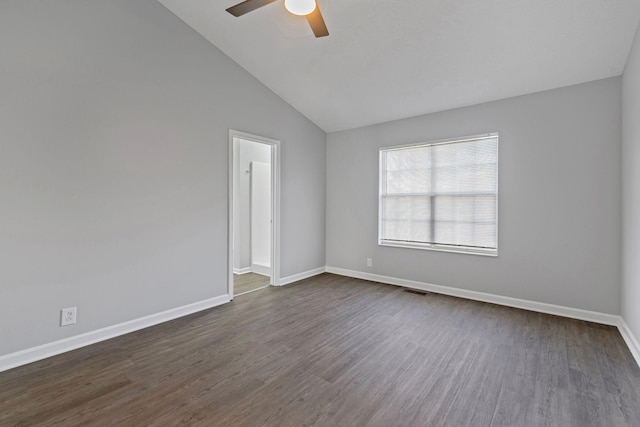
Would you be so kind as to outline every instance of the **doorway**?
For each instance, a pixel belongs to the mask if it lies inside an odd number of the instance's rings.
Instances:
[[[229,196],[229,257],[228,290],[230,298],[264,288],[270,285],[277,285],[279,274],[278,267],[279,183],[279,141],[237,131],[230,129]]]

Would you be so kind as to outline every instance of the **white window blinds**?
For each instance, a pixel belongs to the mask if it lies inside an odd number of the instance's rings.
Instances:
[[[497,250],[497,183],[498,161],[498,134],[480,136],[451,141],[380,150],[380,185],[379,240],[380,245],[403,246],[495,254]]]

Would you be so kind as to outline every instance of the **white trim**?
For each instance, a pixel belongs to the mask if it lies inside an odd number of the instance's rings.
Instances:
[[[234,280],[233,276],[234,262],[234,222],[233,218],[234,212],[233,206],[234,200],[233,196],[234,192],[234,136],[231,130],[229,132],[229,143],[228,147],[229,151],[228,156],[228,195],[227,199],[228,209],[228,221],[227,238],[228,248],[227,259],[228,263],[227,274],[227,293],[232,299],[234,294]]]
[[[229,129],[228,198],[228,259],[227,286],[228,294],[232,300],[234,295],[233,270],[233,263],[234,259],[233,250],[233,204],[234,156],[234,138],[242,139],[269,145],[271,150],[272,190],[272,227],[271,231],[272,237],[271,259],[270,263],[272,267],[270,274],[270,283],[277,286],[280,280],[280,179],[281,175],[280,156],[280,141],[231,129]]]
[[[607,325],[616,326],[638,365],[640,368],[640,343],[621,316],[569,307],[485,293],[438,285],[356,271],[336,267],[326,266],[326,272],[344,276],[394,285],[448,295],[473,300],[549,314]]]
[[[344,276],[394,285],[448,295],[473,300],[522,309],[602,324],[616,326],[635,360],[640,368],[640,344],[625,321],[621,316],[569,307],[485,293],[403,279],[328,266],[326,272]]]
[[[484,250],[480,249],[462,248],[464,249],[454,249],[450,246],[434,244],[406,243],[395,242],[395,243],[385,240],[379,240],[378,245],[381,246],[412,249],[427,250],[442,252],[454,253],[472,255],[476,255],[494,257],[498,257],[498,253],[497,250],[491,249]]]
[[[399,145],[388,146],[380,147],[380,150],[392,150],[412,148],[419,147],[425,147],[435,145],[440,145],[452,143],[465,142],[469,142],[492,138],[495,137],[499,137],[499,132],[490,132],[488,133],[480,134],[463,137],[457,137],[427,141],[416,142]]]
[[[620,322],[620,316],[557,305],[533,301],[450,287],[385,276],[340,268],[327,266],[326,271],[330,273],[367,280],[411,288],[484,302],[566,317],[614,326],[618,326]]]
[[[0,356],[0,372],[40,360],[109,339],[162,323],[191,314],[230,302],[229,294],[219,296],[189,304],[103,328],[34,347],[5,355]]]
[[[253,263],[250,268],[251,272],[261,275],[270,277],[271,275],[271,268],[268,266],[263,265],[255,263]]]
[[[244,268],[233,268],[233,274],[240,275],[246,274],[251,272],[251,267],[246,267]]]
[[[288,276],[280,280],[279,287],[326,272],[339,275],[449,295],[474,300],[572,318],[610,325],[617,326],[624,340],[637,363],[640,367],[640,345],[623,318],[619,316],[525,300],[425,283],[327,266]],[[0,356],[0,372],[60,354],[69,351],[119,336],[230,302],[229,294],[220,296],[175,308],[93,331],[5,355]]]
[[[235,296],[239,296],[254,292],[260,290],[270,287],[272,285],[267,285],[261,287],[249,290],[235,295]]]
[[[301,280],[321,274],[326,271],[326,267],[321,267],[314,269],[282,278],[277,286],[284,286]]]
[[[618,327],[619,330],[630,351],[639,367],[640,365],[640,344],[629,327],[624,318],[620,317]]]

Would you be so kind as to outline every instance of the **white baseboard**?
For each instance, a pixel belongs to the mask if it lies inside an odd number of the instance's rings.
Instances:
[[[271,268],[268,266],[253,263],[252,265],[251,263],[250,271],[254,273],[266,276],[270,276],[271,274]]]
[[[383,283],[395,285],[437,293],[474,300],[555,315],[609,325],[618,326],[619,324],[620,316],[545,303],[514,298],[474,291],[397,278],[327,266],[326,271],[330,273]]]
[[[351,277],[432,292],[501,305],[610,325],[617,326],[624,340],[636,361],[640,367],[640,344],[629,328],[624,319],[620,316],[514,298],[420,282],[327,266],[288,276],[280,279],[278,286],[284,286],[325,272]],[[122,335],[220,305],[230,302],[229,295],[225,295],[201,301],[93,331],[5,355],[0,357],[0,372]]]
[[[230,301],[229,295],[225,294],[221,296],[186,305],[125,322],[56,341],[5,355],[0,357],[0,372],[53,356],[92,344],[155,325],[200,311],[224,304]]]
[[[334,267],[326,266],[326,272],[344,276],[400,286],[474,300],[533,311],[613,326],[617,327],[636,361],[640,367],[640,344],[621,316],[538,302],[467,290],[397,278]]]
[[[285,277],[280,279],[277,286],[283,286],[320,274],[324,273],[327,269],[324,267],[320,267],[315,269],[310,270],[300,273]]]
[[[251,267],[246,267],[244,268],[233,268],[233,274],[239,275],[246,274],[251,272]]]
[[[623,338],[630,350],[634,358],[640,367],[640,344],[630,329],[624,318],[620,317],[619,321],[618,328]]]

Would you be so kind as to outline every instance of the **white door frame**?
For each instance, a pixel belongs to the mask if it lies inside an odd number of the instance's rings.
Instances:
[[[271,284],[275,286],[279,286],[280,278],[280,232],[280,141],[235,130],[229,129],[229,149],[228,204],[229,208],[228,217],[228,295],[232,300],[234,296],[234,282],[233,277],[234,255],[234,220],[234,196],[233,192],[234,172],[234,139],[242,139],[269,145],[271,149],[271,165],[272,175],[271,179],[272,195],[271,256]]]

